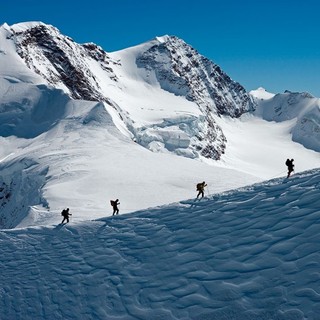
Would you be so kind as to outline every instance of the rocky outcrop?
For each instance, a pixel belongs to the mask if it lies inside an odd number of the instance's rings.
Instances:
[[[165,90],[184,97],[189,100],[196,103],[204,116],[203,121],[202,130],[197,133],[192,140],[191,146],[206,158],[219,159],[226,147],[226,138],[222,130],[215,121],[215,117],[223,115],[234,117],[239,117],[244,113],[254,110],[255,105],[251,97],[239,83],[235,82],[214,63],[201,55],[193,48],[180,39],[174,36],[164,36],[157,39],[154,43],[148,50],[141,53],[136,62],[138,67],[155,73],[161,87]]]
[[[27,66],[45,79],[50,84],[67,88],[71,97],[75,99],[82,99],[92,101],[106,100],[101,91],[99,83],[87,62],[88,57],[98,62],[103,70],[107,72],[109,77],[117,82],[117,79],[111,67],[112,63],[107,54],[98,46],[94,44],[88,44],[80,45],[76,43],[69,37],[61,35],[56,28],[41,23],[24,31],[16,32],[13,29],[13,35],[17,48],[17,52],[24,60]]]
[[[137,62],[138,67],[153,70],[157,77],[161,86],[166,90],[178,95],[184,96],[189,100],[195,102],[204,110],[207,108],[217,115],[227,115],[233,117],[239,117],[244,113],[254,110],[254,103],[251,97],[241,85],[230,78],[227,74],[222,71],[220,67],[208,59],[201,55],[193,48],[180,39],[174,36],[166,36],[158,38],[158,42],[138,57]]]

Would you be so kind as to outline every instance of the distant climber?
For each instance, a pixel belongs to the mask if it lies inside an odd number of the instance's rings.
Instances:
[[[63,209],[61,213],[62,216],[64,217],[61,223],[62,225],[66,219],[67,223],[69,223],[69,216],[73,215],[69,213],[69,208],[66,209]]]
[[[294,173],[294,165],[293,163],[294,159],[289,160],[288,158],[285,163],[288,168],[288,173],[287,177],[288,179],[293,171]]]
[[[203,199],[204,195],[204,189],[207,185],[204,180],[202,183],[198,183],[196,186],[196,189],[198,192],[197,198],[201,195]]]
[[[114,200],[116,201],[112,200],[110,200],[110,203],[113,208],[113,215],[116,215],[114,214],[118,215],[119,211],[118,205],[120,205],[119,199]]]

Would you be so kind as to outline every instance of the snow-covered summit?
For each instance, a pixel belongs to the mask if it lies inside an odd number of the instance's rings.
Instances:
[[[257,88],[259,89],[253,90],[252,90],[249,92],[254,98],[263,100],[264,99],[269,99],[273,97],[276,94],[268,92],[265,88],[261,87]]]
[[[12,31],[17,32],[15,33],[23,32],[27,31],[27,30],[39,27],[43,27],[54,30],[58,32],[59,32],[58,29],[51,25],[46,24],[41,21],[30,21],[28,22],[23,22],[14,24],[9,27]]]
[[[168,35],[164,35],[162,36],[158,36],[154,38],[158,41],[160,42],[158,43],[164,43],[168,41],[170,37],[173,37]]]
[[[162,92],[171,93],[172,99],[162,101],[167,103],[162,105],[161,110],[171,110],[171,115],[164,118],[161,114],[162,120],[159,124],[152,123],[152,129],[148,126],[140,129],[134,133],[137,141],[151,150],[176,150],[176,154],[185,155],[192,158],[203,156],[210,159],[219,159],[226,149],[226,139],[222,129],[216,122],[216,118],[225,115],[232,117],[238,117],[242,114],[251,111],[255,108],[254,103],[250,96],[241,85],[232,80],[215,64],[201,55],[193,48],[177,37],[165,35],[140,45],[111,54],[113,58],[117,57],[123,63],[127,78],[132,78],[146,86],[146,83],[151,89],[153,95],[156,91]],[[184,142],[176,147],[172,147],[171,143],[168,144],[161,128],[166,127],[168,123],[174,124],[177,129],[171,130],[178,137],[184,137]],[[177,104],[181,104],[182,98],[190,102],[188,108],[183,110],[184,116],[177,116]],[[149,141],[154,140],[156,136],[156,147],[154,141],[151,146]],[[185,129],[180,125],[181,121],[186,124]]]
[[[237,117],[244,113],[254,109],[254,105],[249,95],[241,85],[235,82],[214,63],[198,53],[196,50],[182,40],[175,36],[167,36],[157,37],[158,43],[141,53],[137,58],[137,63],[139,67],[154,71],[161,87],[171,91],[175,94],[184,96],[189,100],[194,101],[204,108],[208,107],[211,110],[221,115],[228,115],[233,117]]]
[[[70,37],[62,35],[56,27],[39,22],[17,24],[10,27],[11,33],[7,38],[11,40],[15,45],[16,51],[29,69],[42,78],[44,82],[64,90],[72,97],[76,99],[81,99],[99,101],[107,99],[101,94],[99,84],[98,84],[87,60],[90,58],[95,60],[105,72],[110,73],[110,77],[114,76],[109,66],[108,58],[105,52],[99,47],[95,45],[89,44],[80,45],[75,43]]]

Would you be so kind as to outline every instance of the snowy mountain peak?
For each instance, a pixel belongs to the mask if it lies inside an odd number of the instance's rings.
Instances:
[[[6,29],[6,30],[10,29],[10,26],[6,23],[2,23],[4,24],[0,25],[0,29]]]
[[[159,43],[164,43],[168,41],[171,36],[167,35],[163,35],[165,36],[159,36],[155,38]]]
[[[39,22],[31,22],[13,25],[11,28],[12,32],[11,39],[16,46],[17,53],[24,61],[28,68],[43,78],[47,83],[64,90],[74,99],[82,99],[94,101],[105,101],[106,97],[101,92],[100,84],[98,83],[89,63],[88,59],[92,59],[96,61],[103,70],[107,73],[110,78],[117,79],[109,65],[111,63],[107,54],[99,47],[93,44],[87,44],[81,45],[74,42],[70,37],[62,35],[55,27]]]
[[[284,93],[285,94],[298,97],[298,96],[302,98],[312,99],[315,98],[313,95],[308,92],[296,92],[288,90],[285,90]]]
[[[177,136],[189,136],[187,147],[181,149],[179,143],[178,154],[185,154],[192,158],[200,156],[213,159],[219,159],[226,149],[226,138],[222,130],[217,123],[216,119],[222,115],[233,117],[238,117],[247,112],[251,111],[255,108],[254,101],[241,85],[232,80],[214,63],[201,55],[192,47],[177,37],[165,35],[157,38],[144,45],[135,48],[135,62],[144,82],[148,83],[153,86],[160,86],[161,89],[178,97],[182,97],[196,105],[201,115],[196,122],[183,120],[182,121],[191,125],[185,125],[186,130],[179,130]],[[137,141],[145,146],[145,137],[141,140],[138,136]],[[146,147],[153,149],[155,145]],[[158,141],[162,143],[163,137]],[[159,145],[154,149],[159,149]],[[190,149],[187,153],[185,149]]]
[[[70,37],[62,35],[55,27],[39,22],[30,22],[13,25],[11,39],[15,44],[17,52],[28,68],[41,77],[49,84],[63,90],[73,98],[94,101],[104,101],[118,111],[120,117],[137,142],[153,151],[161,149],[194,158],[201,156],[213,159],[219,159],[224,152],[226,145],[226,139],[215,118],[221,115],[237,117],[254,109],[254,103],[250,96],[240,84],[233,81],[215,64],[201,55],[193,48],[177,37],[166,35],[158,37],[146,44],[136,48],[137,53],[129,68],[131,73],[127,73],[121,65],[125,59],[126,49],[117,56],[106,53],[102,48],[93,43],[77,44]],[[136,78],[136,74],[145,74],[140,80],[153,86],[159,86],[164,91],[192,102],[197,108],[196,121],[186,121],[190,125],[179,125],[185,118],[172,121],[180,126],[177,137],[184,137],[183,141],[174,139],[174,145],[165,143],[164,148],[160,147],[149,146],[149,136],[145,140],[145,131],[141,136],[141,131],[133,125],[134,121],[128,113],[128,105],[123,106],[120,100],[109,91],[111,86],[120,89],[122,93],[133,85],[124,84],[123,78],[125,73],[125,77]],[[159,142],[162,143],[163,134]],[[139,69],[134,69],[135,64]]]
[[[195,102],[204,109],[207,108],[216,114],[238,117],[243,113],[254,110],[254,103],[249,95],[239,83],[235,82],[217,65],[197,52],[194,48],[187,44],[181,39],[175,36],[169,36],[157,37],[158,42],[140,54],[137,59],[137,63],[138,67],[154,71],[161,87],[165,90],[170,91],[174,94],[184,96],[189,100]]]
[[[261,88],[248,94],[243,86],[233,80],[216,64],[200,54],[191,46],[176,36],[163,35],[141,45],[114,53],[108,53],[94,43],[78,44],[70,37],[62,35],[56,27],[38,21],[15,24],[11,27],[6,24],[2,24],[0,36],[2,60],[0,60],[0,71],[3,76],[30,83],[45,83],[65,91],[71,98],[93,101],[103,101],[117,112],[118,128],[137,142],[150,150],[158,152],[169,152],[193,158],[203,157],[218,160],[225,151],[227,139],[218,122],[221,115],[236,118],[253,111],[264,101],[272,99],[278,111],[284,109],[276,104],[284,100]],[[287,102],[289,106],[298,105],[293,102],[300,99],[313,101],[315,98],[306,93],[299,94],[286,92],[283,97],[288,96]],[[153,101],[136,101],[136,91],[150,97],[154,97],[155,89],[158,94],[156,109]],[[147,110],[167,110],[165,114],[153,112],[152,116],[145,116]],[[276,112],[281,122],[285,119],[283,111]],[[311,135],[319,129],[317,120],[312,128]],[[258,115],[267,113],[260,108],[254,113]],[[288,112],[292,115],[298,116],[297,112]],[[14,59],[8,58],[11,53]],[[177,109],[176,104],[183,106]],[[312,114],[317,115],[316,111]]]
[[[39,27],[43,27],[49,29],[53,29],[59,32],[58,29],[51,25],[46,24],[40,21],[31,21],[29,22],[23,22],[15,24],[11,26],[10,27],[11,30],[18,33],[20,32],[24,32],[33,28]]]
[[[250,95],[256,99],[269,99],[275,96],[275,94],[268,92],[265,88],[261,87],[258,88],[258,89],[250,91]]]

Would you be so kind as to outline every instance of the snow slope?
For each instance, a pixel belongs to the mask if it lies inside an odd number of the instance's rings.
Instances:
[[[52,226],[10,230],[1,230],[0,235],[1,272],[0,307],[2,320],[55,319],[162,319],[276,320],[311,320],[318,319],[320,311],[319,274],[320,257],[319,253],[320,185],[320,169],[294,175],[289,180],[277,179],[236,190],[210,196],[199,201],[183,201],[166,206],[111,218]]]
[[[153,153],[136,143],[121,131],[116,124],[120,123],[116,112],[109,104],[76,100],[72,100],[61,90],[46,86],[11,82],[3,79],[1,88],[7,88],[3,92],[0,105],[1,114],[0,118],[5,119],[0,127],[2,137],[1,160],[1,185],[0,201],[2,209],[0,215],[1,228],[8,228],[57,223],[61,218],[59,214],[64,207],[69,207],[74,216],[74,222],[111,215],[110,199],[120,198],[120,211],[124,213],[165,204],[196,196],[195,185],[200,181],[206,181],[208,185],[207,192],[215,193],[254,183],[265,178],[285,175],[284,159],[290,156],[296,158],[296,172],[319,166],[319,154],[304,148],[299,144],[293,144],[281,123],[275,131],[276,126],[260,119],[254,120],[250,117],[236,120],[221,118],[231,144],[222,161],[217,163],[200,161],[167,153]]]
[[[133,141],[119,130],[115,124],[118,120],[115,110],[108,104],[78,100],[72,100],[61,90],[43,85],[26,84],[21,82],[12,84],[7,80],[2,80],[3,89],[0,105],[0,118],[4,119],[0,128],[2,141],[0,169],[1,173],[0,183],[1,187],[0,201],[2,209],[0,216],[1,228],[57,223],[61,218],[59,214],[64,207],[70,207],[76,221],[102,217],[110,214],[111,209],[109,200],[119,198],[121,203],[121,213],[129,212],[176,201],[194,196],[196,183],[205,180],[209,183],[211,193],[237,187],[257,181],[256,177],[238,172],[227,168],[212,167],[202,162],[183,157],[178,157],[171,154],[159,154],[151,152]],[[226,182],[224,177],[230,177]]]
[[[286,158],[294,159],[295,167],[295,171],[299,172],[310,169],[320,167],[320,157],[319,152],[307,149],[299,143],[292,141],[292,127],[295,120],[280,122],[272,122],[264,120],[257,116],[249,114],[243,116],[239,119],[222,118],[218,121],[223,123],[224,132],[228,142],[228,147],[223,157],[216,163],[225,167],[237,169],[239,171],[256,176],[262,179],[269,179],[286,175],[287,169],[285,165]]]
[[[292,140],[301,144],[307,148],[320,153],[320,99],[314,97],[308,93],[304,92],[302,93],[286,91],[286,93],[267,96],[267,93],[260,88],[260,90],[253,91],[250,93],[254,96],[258,106],[255,113],[264,119],[269,121],[282,122],[287,122],[291,124],[290,132],[292,136]]]
[[[13,82],[22,82],[39,84],[40,83],[44,83],[43,79],[38,75],[30,70],[23,62],[17,52],[15,44],[11,41],[9,39],[12,33],[9,26],[7,24],[3,24],[0,28],[0,76]]]

